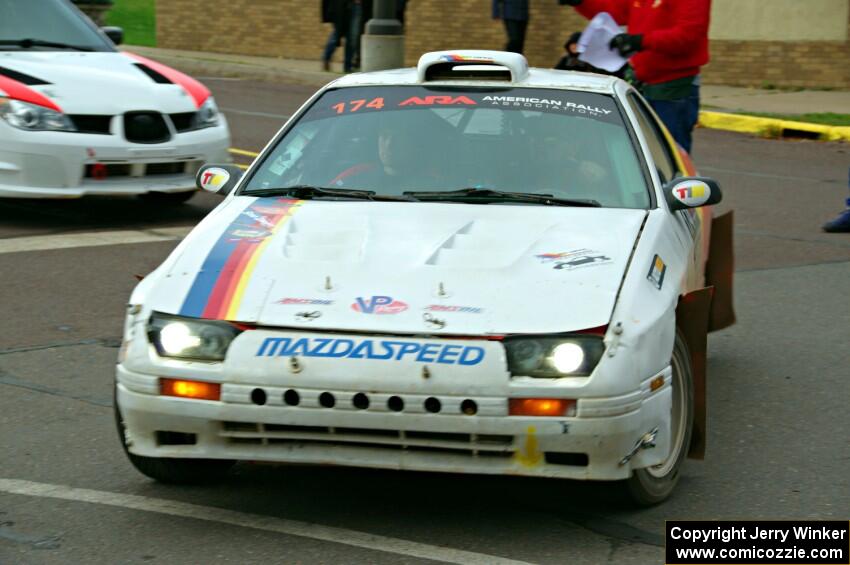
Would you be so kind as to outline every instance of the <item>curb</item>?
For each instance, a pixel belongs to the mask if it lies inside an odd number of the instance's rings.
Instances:
[[[699,117],[699,125],[706,128],[748,133],[770,138],[804,138],[828,141],[850,141],[850,127],[833,126],[745,115],[706,111],[701,111]]]

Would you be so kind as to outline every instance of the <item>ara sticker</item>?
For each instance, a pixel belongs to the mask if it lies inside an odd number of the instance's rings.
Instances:
[[[401,107],[413,105],[422,106],[445,105],[456,105],[460,104],[465,105],[478,105],[475,101],[466,96],[431,95],[422,97],[414,96],[403,101],[398,105]]]
[[[589,249],[578,249],[570,251],[555,253],[547,253],[535,255],[539,260],[546,264],[552,264],[554,270],[573,270],[586,267],[597,266],[613,262],[611,258],[595,250]]]
[[[711,189],[706,183],[699,181],[686,181],[676,185],[672,191],[674,197],[688,207],[695,207],[703,205],[711,197]]]
[[[225,169],[216,167],[212,167],[203,172],[200,184],[203,189],[210,191],[217,191],[229,181],[230,177],[230,173]]]
[[[666,265],[660,257],[656,254],[653,259],[650,269],[646,278],[655,285],[660,290],[662,287],[666,271]]]
[[[384,315],[397,314],[406,310],[409,306],[404,302],[396,300],[389,296],[373,296],[368,298],[358,297],[351,307],[354,311],[366,314],[373,314]]]

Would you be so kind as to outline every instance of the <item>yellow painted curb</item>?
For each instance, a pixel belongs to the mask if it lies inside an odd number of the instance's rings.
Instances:
[[[734,114],[706,111],[700,111],[699,123],[702,127],[747,133],[768,137],[781,137],[789,131],[798,131],[818,134],[819,139],[829,141],[850,141],[850,127],[833,126],[745,115],[741,114]]]

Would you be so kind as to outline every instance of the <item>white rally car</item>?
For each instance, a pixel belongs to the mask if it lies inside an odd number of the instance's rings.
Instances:
[[[424,54],[417,68],[346,76],[324,87],[296,113],[243,176],[232,166],[204,166],[199,172],[199,186],[228,196],[131,295],[117,376],[117,423],[130,460],[142,473],[162,481],[194,481],[222,475],[237,460],[345,465],[395,469],[624,481],[638,503],[655,503],[670,495],[686,452],[701,457],[705,438],[705,354],[707,330],[731,324],[731,222],[710,217],[721,191],[713,180],[697,177],[644,100],[627,83],[612,77],[529,68],[521,55],[487,51]]]
[[[229,129],[207,88],[185,74],[143,57],[117,51],[111,39],[120,44],[122,33],[119,27],[99,30],[67,0],[0,0],[0,197],[37,198],[73,198],[91,194],[135,194],[166,202],[184,202],[195,192],[194,175],[204,162],[228,161]]]

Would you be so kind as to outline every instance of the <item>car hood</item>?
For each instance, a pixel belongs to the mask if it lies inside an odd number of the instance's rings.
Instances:
[[[515,205],[443,203],[400,203],[357,201],[304,201],[275,198],[233,197],[194,230],[161,269],[146,302],[154,311],[272,326],[371,332],[455,334],[472,335],[563,332],[593,328],[608,324],[621,282],[647,211],[641,210]]]
[[[171,83],[157,83],[136,65],[141,63],[120,52],[14,51],[0,52],[0,67],[28,76],[46,84],[29,84],[29,79],[25,80],[26,87],[44,95],[67,114],[89,114],[114,115],[136,110],[153,110],[165,113],[189,112],[197,109],[194,101],[186,90],[180,85]]]

